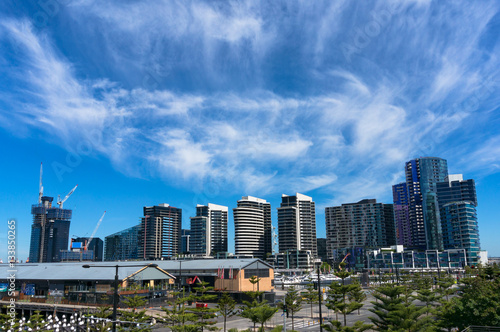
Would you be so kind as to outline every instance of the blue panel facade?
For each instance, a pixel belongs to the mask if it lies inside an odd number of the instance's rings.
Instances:
[[[405,166],[406,182],[409,200],[409,209],[410,229],[412,246],[421,250],[430,249],[443,250],[441,225],[439,208],[436,191],[436,184],[445,180],[448,175],[447,161],[440,158],[428,157],[408,161]]]

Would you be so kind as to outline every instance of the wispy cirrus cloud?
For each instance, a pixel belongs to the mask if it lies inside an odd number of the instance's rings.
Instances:
[[[386,14],[387,2],[377,2],[362,8],[347,2],[332,4],[233,2],[217,5],[200,1],[164,3],[74,2],[66,8],[62,20],[81,45],[75,45],[74,54],[56,43],[56,37],[34,29],[28,19],[10,18],[2,24],[2,42],[15,41],[20,47],[23,60],[16,60],[17,71],[6,71],[7,77],[18,85],[0,97],[15,109],[15,116],[8,121],[48,133],[48,137],[68,149],[97,129],[102,139],[94,141],[96,152],[107,157],[124,173],[160,177],[184,187],[214,180],[232,184],[223,190],[276,192],[320,190],[335,195],[337,203],[373,196],[388,196],[390,185],[400,177],[403,161],[430,153],[445,157],[451,146],[466,144],[476,133],[470,130],[463,138],[455,133],[486,105],[489,111],[500,103],[494,93],[485,94],[473,108],[453,107],[471,98],[487,78],[499,72],[498,45],[491,32],[499,7],[493,2],[485,2],[474,7],[454,5],[455,14],[451,14],[447,6],[430,2],[394,2],[399,10]],[[364,31],[373,21],[381,27],[349,60],[344,57],[339,45],[352,43],[356,33]],[[154,85],[145,85],[145,76],[155,73]],[[477,130],[490,124],[476,116]],[[0,53],[3,63],[14,63],[7,53]],[[76,52],[85,48],[96,52]],[[499,89],[492,81],[491,90]],[[86,19],[87,25],[77,24]]]

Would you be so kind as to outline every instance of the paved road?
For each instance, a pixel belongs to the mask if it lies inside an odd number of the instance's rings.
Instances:
[[[319,308],[317,304],[313,306],[313,315],[311,318],[311,309],[309,304],[303,304],[303,308],[294,315],[294,321],[293,328],[298,331],[319,331]],[[375,300],[369,293],[368,296],[364,306],[360,310],[360,314],[358,315],[357,311],[348,315],[347,318],[347,323],[349,326],[355,323],[356,321],[361,320],[369,323],[370,321],[368,317],[375,315],[368,310],[374,306],[369,302]],[[253,327],[253,324],[247,319],[242,318],[238,316],[235,316],[228,319],[227,324],[227,329],[233,328],[237,328],[241,330]],[[272,327],[278,325],[283,325],[284,319],[282,311],[280,309],[269,322],[266,326]],[[323,302],[322,313],[324,323],[328,323],[328,320],[337,319],[333,313],[333,312],[326,308]],[[292,330],[292,322],[291,316],[286,320],[287,330]],[[223,326],[223,321],[220,317],[216,326],[222,328]],[[343,323],[343,317],[339,315],[338,319]]]

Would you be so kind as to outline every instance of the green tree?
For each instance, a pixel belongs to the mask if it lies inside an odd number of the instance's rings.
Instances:
[[[110,321],[106,321],[111,318],[112,314],[111,308],[108,306],[104,307],[99,308],[98,312],[91,315],[96,318],[97,318],[96,323],[97,321],[96,325],[92,326],[88,326],[88,331],[103,332],[108,331],[111,327],[112,326],[112,322]]]
[[[362,321],[357,321],[352,327],[342,326],[341,322],[337,321],[338,320],[334,320],[332,321],[331,321],[327,324],[323,324],[322,327],[328,332],[342,331],[343,332],[360,332],[365,331],[372,328],[374,326],[371,324],[366,324]]]
[[[446,297],[447,302],[449,300],[449,296],[454,292],[452,288],[452,287],[455,283],[455,281],[452,277],[448,276],[447,276],[443,278],[438,278],[437,283],[437,287],[436,291],[442,298]]]
[[[255,293],[255,287],[257,284],[257,291],[259,291],[259,289],[258,285],[261,279],[256,276],[252,276],[249,280],[250,282],[253,286],[253,290]]]
[[[141,296],[136,295],[133,297],[129,297],[123,300],[124,304],[128,307],[133,309],[131,311],[120,310],[121,320],[133,323],[128,324],[123,324],[126,326],[118,326],[119,331],[144,332],[151,331],[151,317],[146,314],[146,310],[137,311],[137,308],[144,306],[148,300]]]
[[[378,300],[371,303],[375,306],[369,310],[376,314],[377,317],[370,317],[370,320],[377,326],[380,331],[403,331],[412,332],[421,330],[432,331],[432,319],[429,317],[425,318],[421,318],[424,312],[425,308],[419,307],[413,304],[413,300],[410,287],[398,286],[391,284],[383,286],[377,288],[373,295]]]
[[[269,306],[270,305],[264,304],[266,305],[259,306],[252,309],[257,319],[257,323],[260,323],[260,330],[264,331],[264,324],[271,319],[278,310],[278,308],[274,308]]]
[[[307,304],[310,304],[311,314],[311,319],[313,319],[313,305],[316,303],[318,303],[318,291],[314,289],[314,284],[311,283],[306,285],[306,291],[303,295],[303,299],[304,298]]]
[[[362,307],[362,303],[356,301],[356,297],[362,297],[357,293],[362,292],[360,284],[356,283],[346,284],[346,279],[351,275],[347,270],[342,270],[335,273],[335,275],[341,279],[341,282],[332,282],[328,291],[328,296],[326,306],[334,311],[343,315],[344,326],[347,326],[347,314],[348,314]],[[344,267],[346,263],[341,263],[340,266]]]
[[[34,331],[35,331],[38,329],[42,329],[43,326],[47,324],[43,323],[44,319],[44,315],[42,315],[40,311],[36,311],[29,317],[29,321],[24,325],[26,326]]]
[[[249,319],[253,324],[253,329],[255,332],[256,325],[259,321],[259,316],[258,318],[256,308],[260,306],[260,303],[255,300],[252,302],[247,302],[246,306],[243,308],[240,314],[241,317]],[[252,303],[251,304],[251,305],[248,304]]]
[[[320,270],[324,273],[326,273],[330,271],[331,270],[331,266],[326,262],[322,262],[321,267],[320,265]]]
[[[132,308],[134,312],[135,312],[137,308],[144,306],[147,302],[147,300],[145,297],[136,295],[132,297],[128,297],[123,300],[123,302],[127,307]]]
[[[241,308],[242,310],[240,314],[241,317],[249,319],[253,324],[253,328],[255,331],[256,325],[259,321],[259,317],[257,315],[258,312],[254,309],[256,308],[265,305],[266,301],[261,301],[263,302],[258,301],[256,297],[258,293],[259,292],[246,292],[246,294],[250,296],[252,299],[252,301],[243,301],[244,306]]]
[[[449,302],[438,314],[440,321],[440,325],[448,328],[455,327],[461,330],[471,325],[488,326],[500,326],[500,278],[485,273],[480,267],[476,277],[470,277],[461,279],[462,285],[460,288],[461,296],[452,298]]]
[[[194,323],[203,331],[206,329],[211,331],[216,330],[218,329],[212,325],[216,325],[216,320],[214,320],[216,316],[215,313],[219,310],[216,308],[211,308],[202,306],[189,309],[189,311],[193,313],[198,315],[198,320]],[[204,303],[208,302],[212,302],[217,299],[217,295],[213,294],[206,294],[210,291],[213,291],[214,287],[208,286],[208,282],[200,281],[197,286],[192,288],[196,291],[195,299],[199,302]]]
[[[146,310],[139,311],[121,311],[121,320],[131,322],[130,324],[124,324],[124,326],[119,326],[118,329],[120,331],[143,332],[151,331],[152,327],[151,322],[151,317],[146,314]]]
[[[352,282],[355,287],[352,287],[352,288],[348,294],[349,300],[353,303],[361,304],[366,300],[367,296],[363,290],[359,282],[359,280],[355,279]],[[358,316],[360,313],[360,309],[363,305],[356,305],[358,306],[357,310],[358,312]]]
[[[1,331],[6,331],[10,329],[13,331],[18,331],[21,325],[19,322],[19,319],[17,313],[14,314],[14,319],[8,314],[0,314],[0,325]],[[5,307],[8,313],[8,306],[4,306],[4,309]],[[14,324],[11,325],[12,321]]]
[[[223,294],[219,301],[218,302],[218,306],[217,304],[218,311],[224,319],[224,332],[226,332],[226,324],[227,318],[232,316],[236,314],[235,309],[236,303],[232,297],[226,293],[223,293]]]
[[[189,322],[196,322],[199,316],[186,310],[185,303],[187,301],[192,300],[192,296],[185,296],[177,297],[183,293],[181,292],[177,292],[173,295],[176,296],[174,301],[169,302],[169,307],[162,307],[164,314],[163,323],[173,331],[195,331],[199,328],[195,324]]]
[[[285,298],[284,305],[286,305],[287,309],[287,311],[291,314],[292,322],[292,330],[294,330],[294,319],[295,313],[301,310],[302,306],[302,299],[298,291],[299,290],[296,290],[294,286],[290,286],[287,291]]]
[[[418,284],[417,295],[414,297],[425,305],[423,311],[426,316],[429,316],[435,312],[434,308],[436,303],[441,299],[441,296],[432,289],[432,280],[429,278],[423,278]]]

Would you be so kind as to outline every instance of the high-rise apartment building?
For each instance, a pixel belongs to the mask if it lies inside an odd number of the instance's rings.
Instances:
[[[237,202],[237,207],[233,209],[233,213],[235,230],[235,255],[244,256],[250,256],[264,259],[268,253],[272,253],[272,233],[271,210],[271,205],[266,200],[250,196],[246,196]]]
[[[394,217],[396,225],[396,236],[398,245],[403,245],[407,247],[412,247],[413,245],[411,235],[411,227],[409,213],[409,206],[407,186],[406,182],[402,182],[393,186],[393,201]]]
[[[105,237],[105,249],[104,260],[108,261],[131,260],[142,258],[142,256],[139,256],[139,235],[141,227],[140,224],[121,231]]]
[[[144,216],[141,220],[141,225],[139,239],[139,257],[145,259],[159,259],[163,257],[171,257],[180,253],[181,247],[182,210],[178,208],[172,207],[167,204],[160,204],[156,206],[144,207]]]
[[[190,229],[182,229],[181,234],[181,253],[184,254],[189,254],[190,252],[190,235],[191,233]]]
[[[463,174],[450,174],[444,181],[436,184],[437,191],[439,204],[442,205],[452,202],[461,201],[468,201],[477,207],[477,198],[475,185],[475,181],[472,179],[467,180],[463,180]]]
[[[440,212],[444,249],[466,249],[467,263],[472,264],[476,264],[480,250],[480,243],[476,209],[477,203],[477,199],[474,179],[464,180],[461,174],[448,175],[447,181],[437,183],[437,190]]]
[[[72,214],[72,210],[52,206],[53,197],[43,196],[38,204],[32,205],[31,213],[33,214],[33,220],[30,244],[30,248],[29,261],[33,263],[52,262],[59,262],[61,259],[61,251],[68,250],[70,221]]]
[[[211,256],[218,253],[227,252],[228,248],[227,228],[228,216],[228,207],[209,203],[208,205],[197,205],[196,210],[196,216],[190,218],[191,223],[190,236],[190,254]]]
[[[322,262],[327,262],[328,259],[327,254],[327,239],[325,238],[318,238],[317,241],[318,258],[320,258]]]
[[[278,211],[278,226],[279,252],[283,253],[291,250],[310,251],[313,257],[317,257],[317,243],[316,232],[315,205],[311,197],[298,193],[294,196],[282,195],[282,201]]]
[[[406,182],[408,194],[408,203],[410,226],[410,234],[412,246],[422,250],[428,249],[441,250],[443,249],[442,233],[436,183],[445,181],[448,174],[447,161],[443,159],[434,157],[425,157],[412,160],[406,163],[405,168]]]
[[[389,204],[377,203],[375,199],[365,199],[356,203],[342,204],[341,206],[329,207],[325,208],[325,219],[327,235],[327,248],[328,260],[333,261],[338,257],[334,257],[334,253],[348,251],[345,249],[364,248],[376,248],[388,246],[396,244],[396,235],[394,217],[393,205]]]

